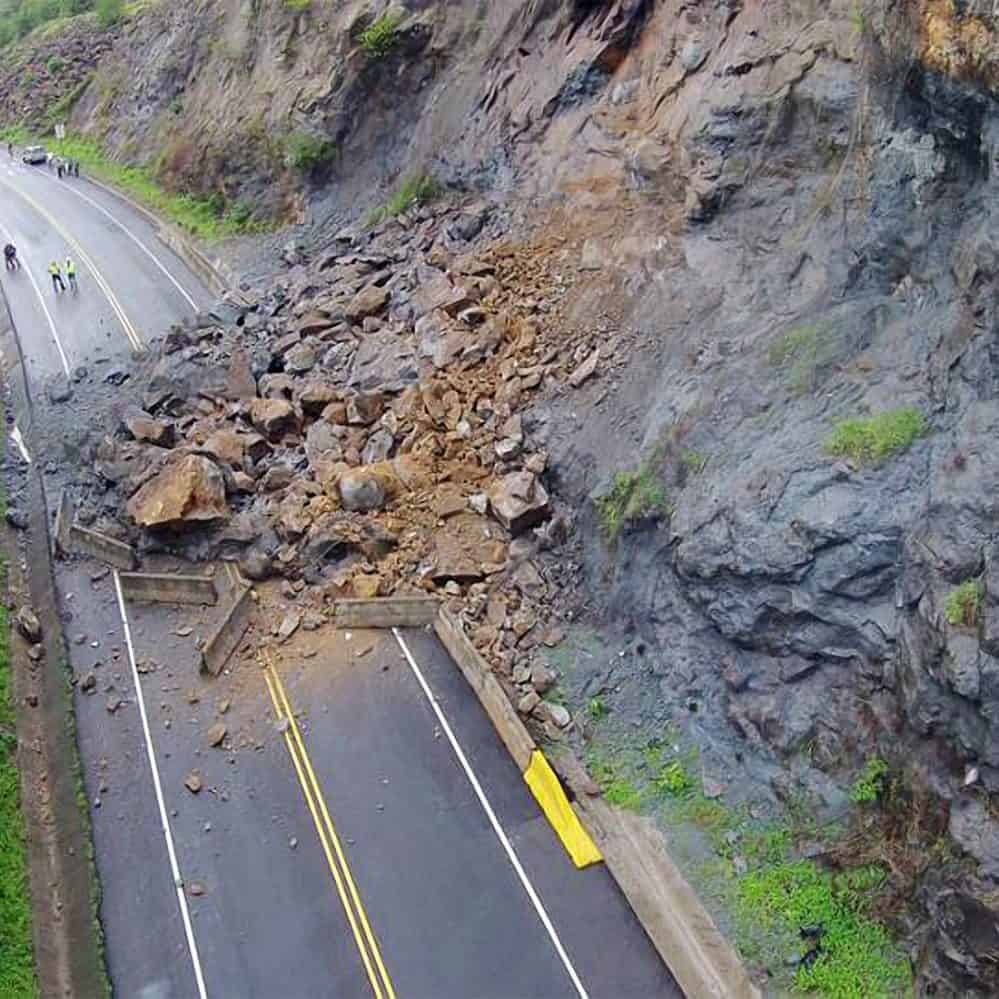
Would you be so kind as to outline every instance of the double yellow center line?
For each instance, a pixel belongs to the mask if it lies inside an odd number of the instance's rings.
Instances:
[[[317,778],[308,755],[282,680],[268,659],[263,664],[265,678],[277,719],[316,828],[355,942],[376,999],[395,999],[395,992],[351,873]]]
[[[1,183],[28,204],[47,221],[74,251],[91,273],[119,320],[132,347],[137,353],[145,352],[146,346],[140,335],[125,313],[119,301],[85,250],[51,214],[32,197],[0,179]]]

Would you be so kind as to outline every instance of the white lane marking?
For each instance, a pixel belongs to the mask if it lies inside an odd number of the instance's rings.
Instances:
[[[171,870],[176,890],[197,985],[199,999],[208,999],[203,974],[190,916],[182,878],[180,872],[164,799],[143,696],[120,579],[119,571],[115,570],[114,577],[117,599],[126,642],[148,758],[151,770],[163,834],[166,842]]]
[[[27,262],[22,260],[21,269],[27,276],[39,301],[55,343],[67,378],[71,378],[71,370],[68,359],[59,336],[52,316],[42,293],[33,275],[28,267]],[[13,243],[13,239],[8,231],[0,225],[0,233],[6,243]]]
[[[453,732],[436,698],[397,628],[392,628],[393,634],[437,717],[442,729],[445,733],[451,746],[510,861],[572,982],[581,999],[588,999],[588,995],[537,893],[499,821],[480,783]]]
[[[31,464],[31,458],[25,443],[19,426],[15,423],[11,436],[26,464]]]
[[[174,277],[164,264],[157,258],[149,248],[109,211],[70,184],[64,183],[64,188],[82,199],[106,216],[126,234],[154,263],[195,311],[199,310],[197,304],[191,296]]]

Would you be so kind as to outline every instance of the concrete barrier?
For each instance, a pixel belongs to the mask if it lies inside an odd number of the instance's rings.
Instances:
[[[579,795],[574,809],[603,855],[606,864],[655,947],[685,994],[693,999],[760,999],[761,993],[752,982],[734,950],[721,933],[693,890],[668,855],[662,835],[648,819],[612,808],[603,798]]]
[[[140,602],[183,604],[215,605],[219,599],[214,580],[210,577],[194,575],[163,573],[145,573],[125,572],[120,574],[121,585],[124,596],[128,599]]]
[[[225,616],[205,643],[202,649],[202,669],[215,676],[219,675],[243,638],[248,627],[253,609],[252,588],[248,586],[235,591],[234,599]]]
[[[537,747],[504,690],[482,657],[465,634],[461,623],[445,608],[441,607],[434,624],[435,632],[477,695],[501,739],[522,773],[530,767],[532,755]]]
[[[418,597],[389,597],[374,599],[352,599],[336,601],[335,610],[335,623],[338,628],[373,629],[399,627],[422,627],[435,622],[440,605],[436,598]]]
[[[135,568],[136,559],[134,547],[115,539],[73,523],[69,529],[69,538],[72,549],[91,556],[116,568],[128,571]]]
[[[52,544],[53,553],[54,557],[64,556],[70,554],[70,530],[73,519],[73,506],[72,499],[69,489],[64,487],[60,493],[55,519]]]

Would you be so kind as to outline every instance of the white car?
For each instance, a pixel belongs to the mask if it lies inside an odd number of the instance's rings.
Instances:
[[[48,154],[44,146],[27,146],[22,155],[22,159],[24,163],[33,165],[47,163]]]

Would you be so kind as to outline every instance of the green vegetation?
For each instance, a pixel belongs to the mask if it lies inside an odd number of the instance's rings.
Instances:
[[[685,795],[694,790],[695,786],[695,779],[687,770],[682,761],[674,760],[665,765],[657,777],[653,778],[653,786],[667,794],[677,796]]]
[[[983,592],[983,587],[980,580],[970,579],[958,586],[949,594],[945,606],[945,618],[951,626],[972,628],[977,626]]]
[[[46,147],[56,154],[79,161],[87,172],[111,184],[158,214],[174,222],[195,235],[210,241],[243,233],[265,231],[267,225],[254,217],[252,207],[244,202],[225,202],[219,194],[208,198],[166,192],[157,182],[153,171],[145,167],[124,165],[109,159],[98,144],[86,138],[71,136],[63,140],[45,139]],[[10,128],[0,132],[0,138],[23,145],[42,140],[23,129]]]
[[[928,421],[916,407],[906,406],[881,413],[866,419],[857,418],[840,422],[835,427],[826,445],[827,451],[834,455],[847,457],[858,463],[876,463],[909,448],[915,440],[926,435],[929,431]]]
[[[615,476],[609,491],[596,499],[596,507],[605,536],[610,542],[614,542],[627,525],[644,519],[668,516],[671,511],[668,494],[652,467],[651,463],[646,461],[634,472],[618,472]]]
[[[65,62],[59,55],[51,55],[47,61],[46,66],[49,73],[55,75],[59,74],[65,67]]]
[[[47,120],[54,123],[64,121],[82,95],[89,83],[89,79],[84,79],[47,108],[45,115]]]
[[[597,696],[590,699],[587,705],[587,715],[594,722],[599,721],[606,717],[609,713],[609,709],[602,697]]]
[[[876,755],[867,760],[863,769],[851,788],[850,797],[854,803],[872,803],[878,801],[885,788],[888,766],[884,760]]]
[[[397,42],[398,38],[398,28],[403,19],[401,14],[389,11],[378,18],[359,36],[359,42],[369,58],[379,59],[387,55]]]
[[[26,852],[23,823],[19,801],[19,781],[14,759],[16,743],[14,712],[10,686],[9,623],[7,608],[0,603],[0,929],[0,994],[6,999],[30,999],[37,994],[33,960]]]
[[[838,874],[825,871],[809,860],[786,861],[749,872],[740,878],[736,889],[737,913],[743,939],[769,936],[780,942],[775,952],[785,958],[798,951],[801,959],[793,978],[797,989],[837,998],[878,999],[904,995],[911,980],[911,969],[885,929],[865,914],[869,899],[876,896],[886,880],[884,869],[871,865]]]
[[[294,10],[301,11],[309,9],[311,4],[311,0],[284,0],[286,6]]]
[[[808,324],[791,329],[783,334],[772,344],[768,353],[769,362],[775,367],[785,368],[791,389],[797,394],[803,394],[815,388],[818,369],[823,364],[828,362],[831,356],[831,345],[827,327],[821,324]]]
[[[906,995],[912,978],[909,964],[887,930],[873,917],[873,909],[887,894],[887,869],[862,859],[852,868],[837,871],[797,854],[798,845],[821,841],[832,847],[838,831],[819,829],[808,801],[790,802],[787,819],[780,823],[754,818],[747,804],[731,807],[703,792],[697,753],[680,747],[680,735],[670,730],[664,737],[636,746],[626,734],[616,743],[611,736],[592,737],[586,753],[587,767],[608,801],[618,807],[655,816],[669,832],[671,851],[707,902],[714,904],[716,914],[746,960],[767,969],[774,996],[803,993],[836,999],[883,999]],[[862,788],[862,800],[876,800],[888,767],[876,757],[869,761],[855,787]]]
[[[94,6],[94,0],[0,0],[0,47],[5,46],[23,37],[36,28],[49,22],[91,10]]]
[[[682,451],[680,459],[681,464],[688,474],[695,475],[699,474],[705,469],[708,460],[706,456],[695,450],[690,449],[686,449]]]
[[[304,132],[294,132],[285,139],[286,156],[290,165],[303,174],[311,174],[328,165],[336,154],[336,144],[323,137]]]
[[[370,227],[385,220],[399,215],[413,207],[431,202],[441,196],[442,188],[433,178],[425,175],[417,175],[407,179],[385,205],[370,212],[365,222]]]
[[[95,9],[99,22],[105,26],[109,26],[120,20],[124,14],[124,0],[96,0]]]

